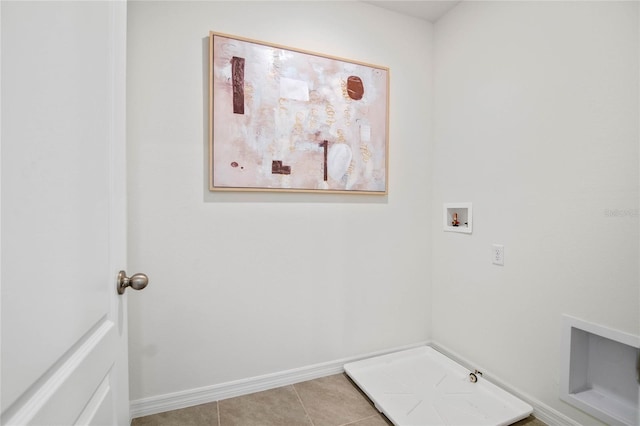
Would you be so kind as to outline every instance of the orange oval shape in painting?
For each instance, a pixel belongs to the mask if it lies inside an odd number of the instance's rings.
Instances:
[[[358,100],[362,99],[364,92],[364,88],[362,80],[356,76],[349,76],[347,80],[347,93],[350,98],[354,100]]]

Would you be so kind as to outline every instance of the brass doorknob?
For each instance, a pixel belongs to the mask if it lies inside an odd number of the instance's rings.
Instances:
[[[141,273],[137,273],[131,276],[132,277],[127,277],[125,271],[120,271],[117,277],[117,288],[118,294],[123,294],[126,288],[130,287],[136,290],[142,290],[147,286],[149,281],[147,275]]]

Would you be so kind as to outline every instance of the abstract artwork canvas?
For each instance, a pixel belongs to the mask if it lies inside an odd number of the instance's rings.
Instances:
[[[227,35],[210,32],[209,186],[211,190],[288,191],[307,192],[341,192],[371,194],[386,194],[388,186],[388,108],[389,68],[367,64]]]

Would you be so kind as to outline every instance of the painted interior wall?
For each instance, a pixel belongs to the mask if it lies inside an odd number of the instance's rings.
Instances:
[[[432,25],[359,2],[132,2],[128,5],[128,96],[129,272],[147,272],[151,282],[144,292],[129,295],[131,399],[135,400],[233,381],[426,341],[430,334],[431,183]],[[210,193],[207,188],[207,156],[208,32],[212,30],[390,67],[391,80],[389,196],[366,196],[277,193]]]
[[[586,425],[599,423],[559,400],[561,314],[567,314],[636,335],[640,334],[639,257],[639,174],[638,2],[463,2],[434,24],[435,90],[433,196],[431,207],[433,245],[432,278],[433,340],[543,403]],[[442,202],[473,201],[473,235],[442,232]],[[491,244],[505,244],[505,266],[491,265]]]
[[[540,402],[586,425],[596,421],[559,400],[561,314],[568,314],[634,334],[640,334],[638,187],[638,4],[631,2],[462,2],[434,26],[357,2],[134,2],[129,3],[128,102],[129,180],[129,269],[147,272],[153,281],[143,294],[130,294],[130,358],[132,400],[233,381],[430,339]],[[389,197],[359,197],[311,194],[211,193],[206,189],[207,121],[207,31],[214,30],[388,66],[391,70],[390,176]],[[474,202],[474,231],[472,235],[442,232],[442,202]],[[491,243],[505,244],[505,266],[493,266],[490,259]]]

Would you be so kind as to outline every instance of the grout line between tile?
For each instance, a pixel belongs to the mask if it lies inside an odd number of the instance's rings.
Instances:
[[[355,420],[351,422],[340,425],[338,426],[346,426],[353,425],[364,420],[368,420],[370,419],[377,418],[381,415],[378,413],[370,415],[371,416],[360,418],[362,419]]]
[[[375,414],[370,416],[355,420],[351,422],[339,425],[340,426],[345,426],[352,425],[365,420],[375,418],[379,416],[379,414]]]
[[[219,401],[216,401],[217,415],[217,426],[221,426],[220,406],[220,405]]]
[[[311,424],[311,426],[315,426],[315,425],[304,404],[295,386],[295,384],[291,385],[301,405],[302,406],[306,416]]]

